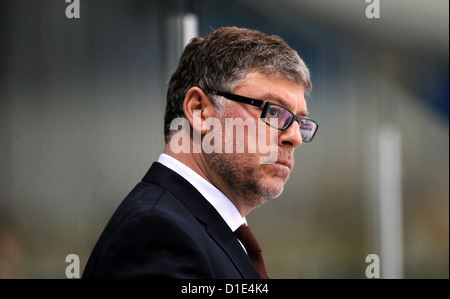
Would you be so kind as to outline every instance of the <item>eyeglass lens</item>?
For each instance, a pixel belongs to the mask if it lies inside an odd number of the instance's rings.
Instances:
[[[285,130],[291,122],[294,116],[291,112],[282,107],[272,104],[267,110],[266,117],[265,115],[266,120],[264,121],[268,124],[271,124],[271,119],[278,119],[278,129]],[[304,141],[309,142],[312,137],[316,127],[315,123],[307,119],[300,119],[299,122],[299,126],[302,138]]]

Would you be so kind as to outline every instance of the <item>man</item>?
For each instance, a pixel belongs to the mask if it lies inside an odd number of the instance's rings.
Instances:
[[[279,196],[294,164],[294,149],[305,141],[310,143],[317,129],[317,124],[308,118],[305,96],[311,89],[309,71],[300,57],[281,38],[246,29],[232,28],[220,28],[204,38],[195,38],[186,47],[169,84],[165,120],[165,150],[145,176],[120,205],[105,228],[93,251],[83,274],[83,278],[138,278],[147,277],[170,278],[267,278],[260,248],[248,229],[245,217],[255,208],[272,198]],[[226,129],[230,120],[243,120],[244,127],[236,125],[232,130]],[[243,137],[238,141],[238,133]]]

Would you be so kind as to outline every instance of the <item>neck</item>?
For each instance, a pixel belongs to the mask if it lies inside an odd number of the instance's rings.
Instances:
[[[203,153],[185,153],[181,152],[179,153],[175,153],[171,150],[170,146],[170,142],[168,142],[165,148],[164,153],[170,156],[179,161],[190,168],[222,192],[236,207],[241,215],[245,217],[252,211],[254,207],[248,206],[241,196],[232,190],[224,181],[208,164],[204,158]]]

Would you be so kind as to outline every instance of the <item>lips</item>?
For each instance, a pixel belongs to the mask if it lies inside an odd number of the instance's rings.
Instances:
[[[291,170],[293,166],[293,163],[289,160],[284,159],[280,159],[275,162],[278,164],[283,165],[289,168],[289,170]]]

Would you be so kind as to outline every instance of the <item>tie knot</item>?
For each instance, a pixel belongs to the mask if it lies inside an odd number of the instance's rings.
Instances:
[[[242,224],[235,232],[236,237],[240,240],[246,249],[248,254],[250,255],[262,251],[255,237],[248,226],[244,224]]]

